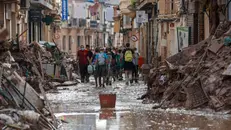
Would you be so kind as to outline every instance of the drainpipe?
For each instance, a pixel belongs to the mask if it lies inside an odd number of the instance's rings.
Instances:
[[[154,63],[156,63],[155,66],[158,67],[158,54],[157,50],[158,44],[158,38],[159,30],[158,21],[155,19],[158,17],[157,8],[158,8],[157,5],[156,3],[154,6],[154,21],[153,21],[155,25],[153,26],[157,28],[155,30],[154,34],[155,32],[154,46],[154,52],[155,60],[156,62]]]
[[[146,64],[148,64],[148,58],[149,60],[148,51],[149,47],[148,46],[149,42],[148,44],[149,40],[148,37],[149,39],[149,23],[146,23]]]

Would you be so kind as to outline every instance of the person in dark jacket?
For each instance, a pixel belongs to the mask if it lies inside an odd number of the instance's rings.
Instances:
[[[86,45],[86,50],[88,51],[87,54],[88,65],[90,65],[92,62],[93,54],[91,50],[89,45]],[[90,74],[88,72],[86,75],[86,82],[90,82],[89,81]]]

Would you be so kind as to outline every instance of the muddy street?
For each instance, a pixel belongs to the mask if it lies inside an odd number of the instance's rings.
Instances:
[[[77,86],[63,87],[59,87],[58,89],[47,94],[48,98],[51,102],[52,106],[56,116],[60,119],[64,120],[69,123],[63,123],[59,130],[227,130],[231,129],[230,122],[231,120],[229,116],[225,115],[225,113],[215,113],[210,110],[206,110],[206,112],[202,112],[199,110],[188,111],[183,109],[165,109],[167,110],[160,109],[152,110],[153,104],[143,104],[141,100],[136,99],[144,93],[145,93],[146,86],[142,84],[138,84],[131,86],[125,86],[125,82],[118,82],[111,86],[107,86],[106,88],[95,88],[92,80],[92,82],[88,84],[78,84]],[[116,91],[117,97],[116,108],[112,110],[101,110],[99,100],[99,93],[112,93]]]

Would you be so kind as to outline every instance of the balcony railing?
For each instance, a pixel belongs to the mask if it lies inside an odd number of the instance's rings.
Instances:
[[[3,3],[1,2],[6,3],[19,3],[21,1],[19,0],[0,0],[0,3]]]
[[[136,0],[136,5],[138,9],[140,9],[146,5],[149,4],[159,1],[157,0]]]
[[[31,4],[38,5],[42,6],[48,9],[52,10],[53,8],[52,4],[53,4],[51,0],[31,0]]]

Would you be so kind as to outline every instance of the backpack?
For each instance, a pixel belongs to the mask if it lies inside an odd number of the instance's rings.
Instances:
[[[133,60],[133,55],[131,50],[127,50],[125,53],[125,61],[128,62],[132,62]]]
[[[103,53],[99,53],[101,54],[98,54],[98,65],[105,65],[105,57]]]
[[[121,62],[120,55],[118,53],[116,56],[116,64],[119,64]]]
[[[94,66],[92,65],[88,65],[87,70],[89,74],[92,74],[94,71]]]

